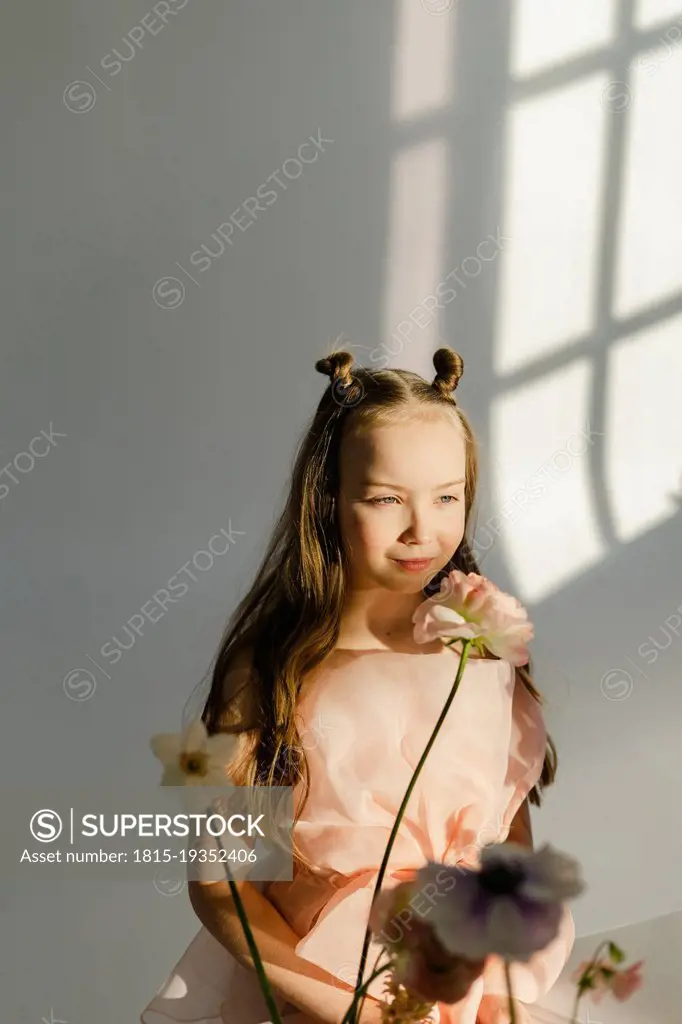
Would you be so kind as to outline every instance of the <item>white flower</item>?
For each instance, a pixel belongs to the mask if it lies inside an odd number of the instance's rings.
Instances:
[[[234,735],[219,733],[209,736],[202,720],[198,719],[189,724],[180,734],[158,734],[150,738],[150,746],[155,756],[162,762],[164,769],[161,786],[225,786],[231,782],[226,768],[235,751],[237,740]]]

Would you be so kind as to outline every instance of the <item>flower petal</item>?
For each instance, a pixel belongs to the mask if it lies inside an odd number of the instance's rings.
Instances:
[[[480,891],[479,872],[467,869],[456,869],[438,866],[427,873],[425,868],[417,872],[421,891],[424,887],[430,873],[434,877],[431,883],[439,889],[447,878],[456,875],[454,888],[441,891],[441,897],[429,907],[427,919],[440,943],[450,954],[463,956],[472,959],[478,959],[487,955],[487,928],[488,896]]]
[[[165,769],[161,780],[160,785],[174,787],[182,787],[186,785],[188,777],[184,771],[177,764],[168,764]]]
[[[536,947],[529,940],[524,927],[525,923],[513,898],[505,898],[499,897],[494,902],[490,912],[488,937],[490,942],[490,951],[510,959],[516,959],[521,954],[525,960],[526,955],[536,952]]]
[[[643,980],[639,972],[640,968],[644,961],[640,960],[624,971],[617,973],[611,981],[611,990],[615,998],[621,1002],[626,1000],[643,985]]]
[[[190,722],[183,731],[182,738],[183,750],[187,751],[204,750],[208,737],[207,731],[202,719],[198,718]]]
[[[164,764],[169,764],[178,760],[182,748],[181,737],[176,734],[158,734],[150,737],[150,746],[155,756]]]
[[[529,654],[526,645],[533,637],[533,626],[527,622],[516,625],[489,631],[485,634],[485,642],[492,653],[514,665],[526,665],[529,659]]]
[[[512,868],[520,868],[525,871],[538,855],[537,851],[512,841],[501,844],[494,843],[483,847],[480,853],[480,859],[481,869],[491,869],[495,867]]]
[[[558,934],[562,913],[562,904],[539,903],[535,904],[512,896],[495,898],[490,915],[488,935],[491,951],[510,960],[528,961],[533,955],[546,947]]]
[[[441,582],[439,595],[428,599],[417,608],[413,616],[415,642],[422,643],[443,639],[476,639],[494,655],[515,665],[526,665],[529,659],[527,645],[533,636],[533,626],[528,620],[527,612],[516,598],[499,590],[490,580],[475,573],[465,574],[458,570],[452,570]]]
[[[453,638],[472,639],[480,634],[481,630],[477,625],[464,619],[458,612],[447,606],[429,599],[417,608],[413,616],[414,630],[414,640],[419,643],[431,642],[437,639],[446,637]]]
[[[531,858],[526,859],[524,880],[521,884],[520,891],[524,897],[532,900],[565,901],[579,896],[585,889],[585,884],[582,878],[580,864],[576,859],[553,848],[548,842],[533,852]]]

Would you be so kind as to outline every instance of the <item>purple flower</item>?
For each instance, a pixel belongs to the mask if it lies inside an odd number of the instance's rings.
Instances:
[[[411,884],[414,894],[437,890],[430,907],[425,911],[430,926],[438,940],[448,952],[475,960],[494,954],[511,961],[527,961],[557,936],[563,911],[562,903],[579,895],[584,889],[578,860],[554,850],[548,843],[536,851],[512,842],[488,846],[481,851],[480,870],[446,866],[431,862],[419,870]]]

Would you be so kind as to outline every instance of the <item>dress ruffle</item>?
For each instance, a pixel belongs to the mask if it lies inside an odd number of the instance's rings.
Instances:
[[[301,736],[310,769],[310,790],[296,826],[297,843],[317,872],[294,870],[293,880],[261,883],[262,890],[300,938],[294,952],[349,986],[355,985],[364,936],[381,861],[400,803],[452,686],[458,666],[458,654],[445,646],[439,655],[411,655],[388,652],[340,652],[305,682],[299,707]],[[547,738],[541,707],[523,685],[516,686],[513,666],[500,660],[469,660],[455,698],[416,783],[394,845],[382,888],[391,888],[430,860],[450,865],[479,866],[482,846],[506,840],[513,818],[541,773]],[[143,1024],[259,1024],[270,1019],[255,973],[244,967],[203,927],[141,1017]],[[530,962],[511,965],[512,982],[520,1024],[533,1020],[527,1007],[549,992],[569,957],[575,936],[572,914],[566,907],[558,937]],[[502,961],[492,956],[462,1002],[452,1005],[438,1004],[433,1019],[445,1024],[510,1024]],[[288,1024],[304,1024],[306,1018],[294,1006],[281,1002]],[[371,941],[365,972],[368,978],[381,948]],[[380,999],[384,986],[383,975],[370,984],[369,994]]]
[[[229,1024],[236,1021],[240,1024],[259,1024],[269,1020],[269,1013],[255,973],[243,967],[211,934],[207,929],[202,927],[140,1017],[142,1024]],[[304,1024],[305,1015],[300,1022],[295,1019],[300,1011],[277,996],[278,1008],[289,1024]]]

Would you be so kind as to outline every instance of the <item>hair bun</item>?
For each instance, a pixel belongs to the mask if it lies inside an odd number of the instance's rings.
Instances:
[[[318,360],[315,364],[315,369],[319,372],[329,377],[333,383],[337,381],[349,386],[352,381],[351,369],[353,365],[354,359],[352,355],[345,351],[339,351],[333,353],[326,357]]]
[[[463,374],[464,364],[462,357],[451,348],[443,347],[434,352],[433,363],[436,373],[432,386],[436,387],[445,395],[450,396],[456,389]]]

